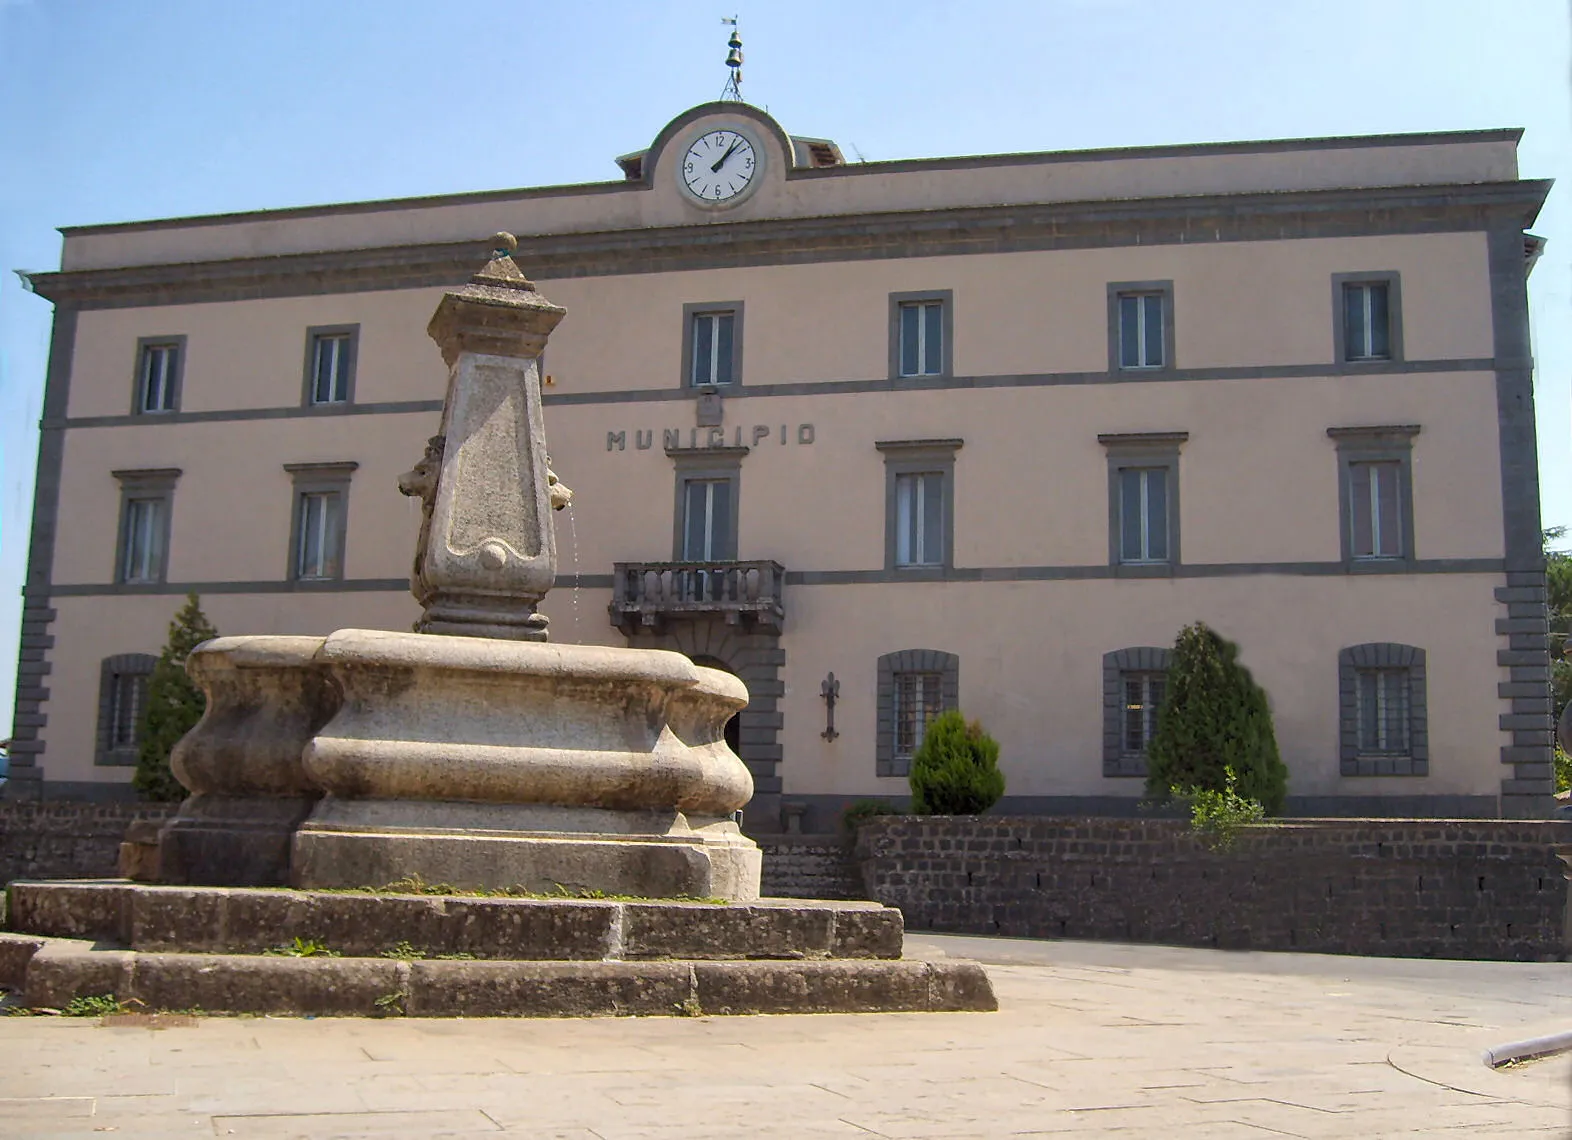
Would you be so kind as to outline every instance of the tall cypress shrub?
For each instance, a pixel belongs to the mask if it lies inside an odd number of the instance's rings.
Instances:
[[[1148,751],[1147,795],[1165,801],[1175,789],[1221,792],[1228,788],[1230,770],[1234,775],[1237,795],[1260,802],[1269,814],[1280,814],[1286,793],[1287,770],[1279,755],[1267,695],[1238,660],[1238,647],[1201,622],[1181,630],[1171,656],[1164,699]]]
[[[183,799],[187,790],[177,781],[170,767],[170,754],[175,744],[199,721],[205,708],[205,697],[188,676],[185,667],[187,656],[201,643],[219,635],[200,608],[198,597],[193,591],[168,627],[168,640],[149,678],[145,706],[140,724],[138,760],[131,783],[145,799],[174,802]]]
[[[1001,798],[1005,789],[1005,778],[998,768],[999,744],[976,722],[968,723],[959,711],[952,710],[942,713],[927,725],[923,740],[914,753],[908,778],[912,796],[912,810],[918,814],[971,815],[984,812]]]

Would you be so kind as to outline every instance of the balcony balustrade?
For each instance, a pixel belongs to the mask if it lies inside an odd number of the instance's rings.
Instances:
[[[744,624],[779,633],[784,615],[782,595],[785,571],[779,563],[767,561],[740,561],[631,563],[614,563],[614,593],[609,609],[613,623],[628,637],[640,631],[659,632],[668,621],[720,616],[729,624]]]

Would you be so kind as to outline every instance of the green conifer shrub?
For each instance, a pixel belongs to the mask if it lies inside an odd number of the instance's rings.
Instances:
[[[1005,789],[1005,778],[997,766],[1000,745],[975,722],[968,723],[959,711],[951,710],[939,715],[927,725],[923,740],[913,756],[909,776],[913,811],[918,814],[965,815],[981,814],[999,800]]]
[[[1231,788],[1242,798],[1259,802],[1268,814],[1280,814],[1286,793],[1287,771],[1279,756],[1267,695],[1238,660],[1238,647],[1201,622],[1181,630],[1171,656],[1164,699],[1148,751],[1147,794],[1160,801],[1169,799],[1175,789],[1223,792]]]
[[[175,744],[199,721],[205,708],[205,697],[188,676],[184,665],[192,649],[219,634],[200,608],[198,596],[192,592],[168,628],[168,640],[148,680],[145,706],[140,724],[138,760],[132,784],[145,799],[174,802],[183,799],[187,792],[170,770],[170,754]]]

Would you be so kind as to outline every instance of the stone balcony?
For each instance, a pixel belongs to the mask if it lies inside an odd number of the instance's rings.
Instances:
[[[609,607],[612,623],[630,637],[639,632],[660,632],[672,621],[719,617],[729,624],[745,625],[763,632],[779,633],[784,617],[783,602],[784,568],[774,561],[666,562],[614,563],[614,595]]]

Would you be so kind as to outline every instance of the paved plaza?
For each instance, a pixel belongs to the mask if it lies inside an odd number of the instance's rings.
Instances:
[[[1479,1059],[1485,1047],[1572,1028],[1572,970],[1567,965],[1420,961],[911,935],[909,956],[976,956],[989,964],[1002,1008],[998,1013],[559,1020],[405,1020],[221,1018],[108,1019],[25,1017],[0,1018],[0,1135],[7,1137],[489,1137],[507,1133],[539,1140],[699,1140],[703,1138],[956,1138],[1060,1135],[1217,1138],[1442,1136],[1474,1139],[1572,1136],[1572,1055],[1491,1071]]]

